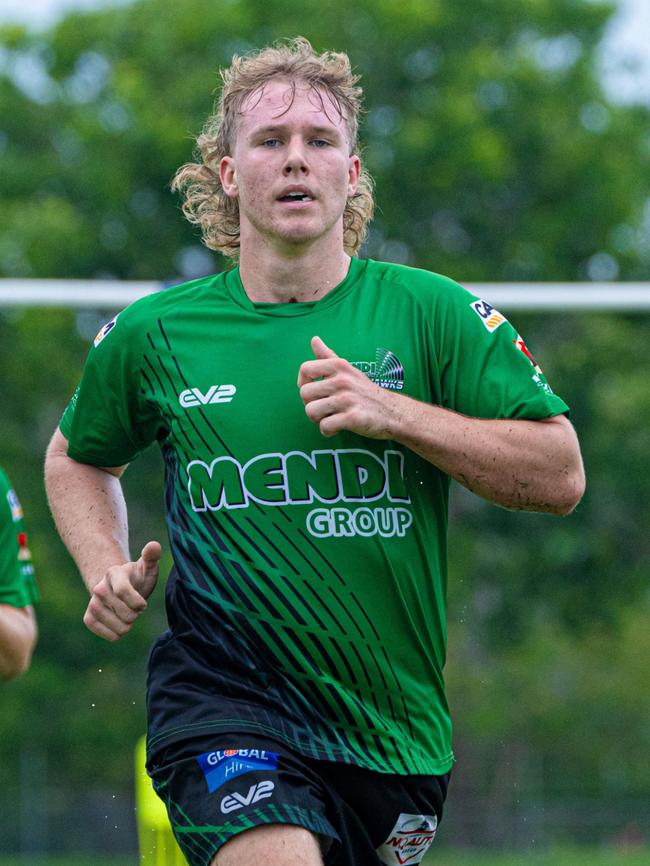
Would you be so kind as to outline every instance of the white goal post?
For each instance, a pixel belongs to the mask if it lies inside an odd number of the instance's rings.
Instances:
[[[602,311],[637,312],[650,310],[650,282],[538,282],[534,283],[472,282],[463,284],[468,290],[492,304],[505,310],[552,311]],[[149,281],[91,280],[61,279],[18,279],[0,278],[0,307],[56,307],[102,309],[121,309],[140,297],[162,290],[171,284]]]

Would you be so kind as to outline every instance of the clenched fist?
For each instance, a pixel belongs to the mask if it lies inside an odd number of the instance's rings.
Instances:
[[[118,640],[128,632],[137,618],[147,607],[147,599],[152,593],[158,579],[161,545],[156,541],[150,541],[143,547],[139,560],[109,567],[104,576],[94,587],[83,620],[85,625],[95,634],[110,641]]]
[[[315,336],[311,341],[311,347],[316,359],[307,361],[300,365],[297,383],[307,416],[318,425],[323,436],[330,437],[344,429],[373,439],[390,439],[395,437],[400,418],[400,396],[386,391],[374,383],[363,373],[328,347],[319,337]]]

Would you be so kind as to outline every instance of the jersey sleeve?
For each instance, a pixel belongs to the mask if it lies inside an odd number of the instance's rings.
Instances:
[[[161,435],[162,422],[154,407],[147,401],[142,372],[141,328],[134,321],[129,308],[104,325],[95,339],[86,360],[81,380],[64,412],[59,427],[68,440],[68,455],[77,461],[98,466],[120,466],[130,462],[144,448]]]
[[[0,604],[7,604],[16,607],[24,607],[34,604],[39,598],[30,551],[28,546],[21,505],[5,473],[0,469]]]
[[[567,404],[555,394],[523,338],[506,318],[489,303],[476,297],[449,279],[447,289],[441,296],[433,320],[434,343],[440,374],[441,402],[445,407],[469,416],[483,418],[543,419],[570,412]]]

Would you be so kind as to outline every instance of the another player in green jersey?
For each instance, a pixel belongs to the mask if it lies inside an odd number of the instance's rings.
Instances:
[[[0,467],[0,679],[11,680],[28,669],[37,637],[36,619],[33,606],[38,597],[31,556],[27,542],[22,509],[17,496],[4,470]]]
[[[160,543],[149,541],[134,562],[129,555],[126,509],[118,479],[127,464],[155,440],[164,455],[168,530],[174,566],[166,587],[169,628],[152,648],[148,685],[148,765],[185,855],[192,866],[417,864],[434,838],[453,761],[450,719],[444,691],[447,502],[450,478],[503,507],[568,514],[583,495],[584,477],[577,439],[566,413],[519,334],[498,311],[451,280],[422,270],[356,258],[372,213],[372,186],[357,154],[357,120],[361,94],[345,54],[317,54],[301,39],[232,60],[215,114],[198,140],[202,161],[179,169],[175,186],[185,192],[185,214],[201,226],[205,243],[239,261],[234,269],[143,298],[102,328],[48,452],[45,474],[54,517],[92,595],[83,621],[109,641],[123,637],[143,611],[157,580]]]

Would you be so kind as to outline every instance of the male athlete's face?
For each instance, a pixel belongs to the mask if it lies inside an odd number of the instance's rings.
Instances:
[[[360,171],[360,161],[356,155],[351,155],[347,126],[328,92],[315,89],[298,80],[294,86],[286,80],[271,80],[251,95],[244,103],[238,125],[233,154],[221,160],[220,177],[226,195],[238,198],[242,249],[252,242],[267,242],[279,248],[298,250],[323,238],[343,243],[342,217],[348,197],[356,192]]]

